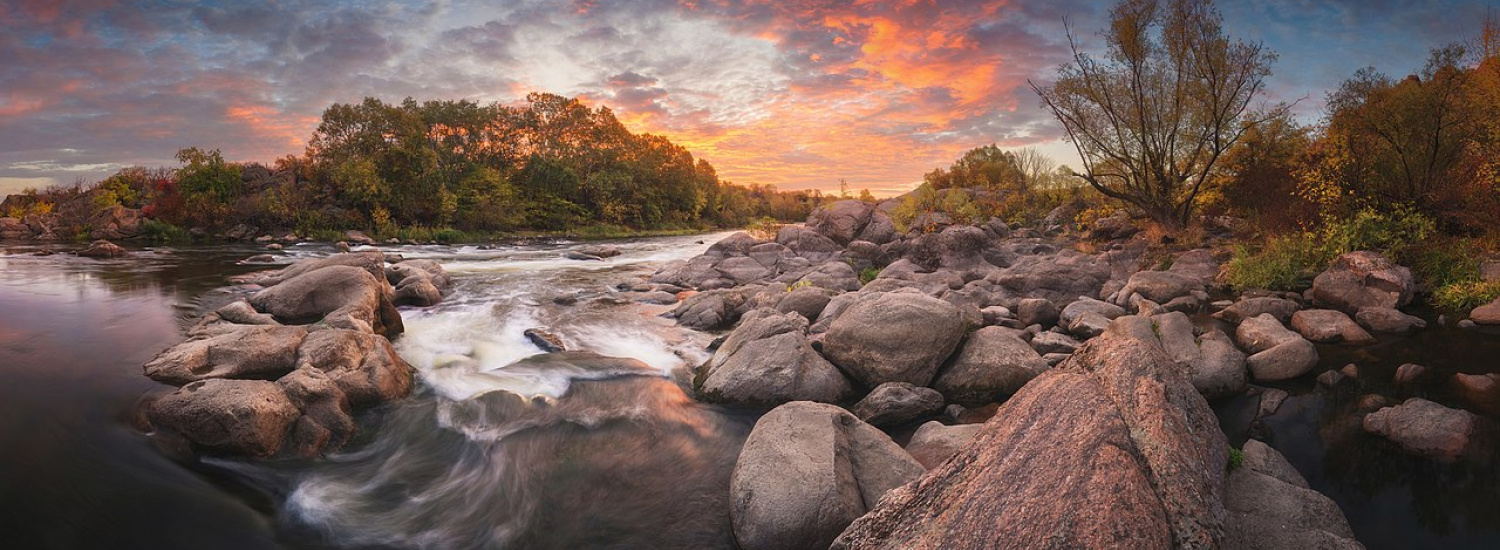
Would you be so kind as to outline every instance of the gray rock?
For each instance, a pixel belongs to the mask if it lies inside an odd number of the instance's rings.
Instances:
[[[885,493],[920,477],[926,470],[886,435],[836,406],[796,401],[773,409],[759,420],[746,441],[734,469],[730,484],[731,504],[730,517],[736,541],[743,550],[825,549],[849,523],[874,507]]]
[[[1026,298],[1017,303],[1016,314],[1017,319],[1027,326],[1037,324],[1045,328],[1056,325],[1060,318],[1060,310],[1049,300],[1038,298]]]
[[[845,401],[853,392],[852,386],[839,370],[813,350],[803,332],[807,326],[807,320],[796,313],[780,314],[765,310],[758,310],[747,315],[743,322],[715,352],[705,365],[697,390],[708,401],[760,407],[770,407],[792,401],[814,401],[834,403]]]
[[[1120,295],[1128,297],[1133,294],[1139,294],[1143,297],[1154,302],[1163,303],[1179,297],[1188,296],[1195,290],[1202,291],[1204,287],[1202,281],[1192,276],[1170,271],[1140,271],[1130,276],[1125,286],[1120,290]]]
[[[934,389],[916,386],[902,382],[888,382],[877,387],[850,409],[860,419],[876,427],[889,427],[902,425],[940,413],[944,406],[944,396]]]
[[[1086,313],[1095,313],[1102,316],[1107,320],[1112,320],[1128,313],[1125,309],[1117,305],[1090,298],[1081,298],[1070,303],[1062,309],[1059,319],[1060,324],[1064,326],[1071,326],[1074,320]]]
[[[958,309],[947,302],[916,293],[881,293],[863,297],[851,305],[831,323],[824,337],[823,353],[836,365],[867,387],[873,387],[885,382],[900,381],[922,386],[927,385],[964,336],[964,321]]]
[[[1092,311],[1087,311],[1079,315],[1068,324],[1068,332],[1080,338],[1086,339],[1093,338],[1100,335],[1106,330],[1110,323],[1110,318],[1102,314]]]
[[[932,386],[951,402],[966,406],[973,406],[1000,401],[1003,397],[1013,394],[1028,382],[1046,370],[1048,366],[1033,348],[1020,338],[1020,331],[999,327],[985,327],[969,335],[957,354],[933,381]]]
[[[1029,343],[1036,352],[1043,355],[1056,353],[1067,354],[1073,353],[1082,343],[1066,335],[1048,331],[1036,334]]]
[[[332,265],[294,276],[251,296],[248,301],[258,310],[273,315],[278,321],[289,324],[304,324],[322,322],[329,326],[371,332],[392,337],[404,330],[400,315],[392,301],[393,291],[383,277],[378,279],[365,269],[346,265]]]
[[[1279,454],[1253,439],[1246,444],[1244,465],[1230,473],[1225,481],[1224,506],[1228,514],[1222,548],[1230,550],[1276,550],[1288,548],[1312,548],[1332,550],[1355,550],[1364,548],[1355,538],[1341,510],[1330,498],[1308,488],[1295,471],[1289,472],[1299,484],[1285,479],[1286,472],[1280,465],[1270,466],[1272,462],[1286,463]],[[1252,450],[1258,446],[1277,456],[1258,466],[1252,466]],[[1266,470],[1282,473],[1277,475]]]
[[[846,245],[860,235],[870,221],[875,210],[872,204],[856,200],[841,200],[815,208],[810,214],[806,222],[806,228],[813,230],[839,244]]]

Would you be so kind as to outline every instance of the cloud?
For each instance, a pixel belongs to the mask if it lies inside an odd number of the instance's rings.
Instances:
[[[178,147],[221,148],[230,159],[266,161],[300,151],[327,105],[372,97],[514,102],[532,90],[571,95],[611,108],[633,130],[663,134],[713,163],[725,179],[789,188],[834,188],[843,177],[854,187],[899,192],[970,147],[996,142],[1006,146],[1040,145],[1057,152],[1061,130],[1040,107],[1026,82],[1048,80],[1067,56],[1063,18],[1089,43],[1107,8],[1084,0],[857,1],[809,0],[655,0],[559,3],[551,0],[400,2],[373,7],[357,0],[210,1],[194,5],[127,0],[21,1],[0,4],[0,176],[5,181],[69,181],[81,175],[98,179],[116,165],[170,163]],[[1466,31],[1481,16],[1481,2],[1255,0],[1221,4],[1229,32],[1265,43],[1282,54],[1271,84],[1277,98],[1312,97],[1301,108],[1314,117],[1323,92],[1364,64],[1399,75],[1420,65],[1427,49]]]

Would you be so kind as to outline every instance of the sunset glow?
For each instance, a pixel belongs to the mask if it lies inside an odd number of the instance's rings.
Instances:
[[[172,154],[181,147],[220,148],[231,160],[264,161],[301,151],[327,105],[373,97],[515,102],[533,90],[568,95],[611,108],[633,131],[663,134],[713,163],[722,177],[740,183],[768,183],[783,189],[835,189],[840,179],[883,196],[906,191],[926,173],[978,145],[1038,146],[1065,164],[1073,159],[1057,125],[1041,110],[1027,80],[1047,82],[1067,54],[1064,18],[1076,29],[1097,29],[1107,7],[1094,2],[946,1],[919,0],[842,2],[730,0],[614,2],[397,3],[374,10],[353,2],[213,2],[195,6],[145,7],[134,3],[97,0],[80,2],[21,1],[0,4],[0,158],[0,195],[40,181],[59,183],[104,176],[78,166],[173,165]],[[1285,0],[1225,3],[1225,25],[1282,53],[1272,81],[1273,100],[1297,100],[1304,119],[1317,120],[1324,93],[1349,75],[1348,67],[1371,65],[1394,70],[1419,65],[1429,45],[1473,33],[1485,7],[1479,1],[1440,9],[1404,10],[1395,2],[1302,3]],[[1406,43],[1367,47],[1393,27],[1418,36]]]

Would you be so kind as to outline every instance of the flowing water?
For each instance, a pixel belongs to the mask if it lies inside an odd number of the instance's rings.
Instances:
[[[677,328],[658,315],[670,308],[622,301],[616,285],[638,281],[665,261],[697,255],[721,235],[616,241],[623,255],[601,263],[562,259],[567,243],[480,247],[395,247],[400,255],[439,259],[455,277],[445,303],[429,309],[402,309],[407,330],[396,349],[418,370],[419,384],[414,397],[361,416],[361,435],[341,452],[321,461],[199,458],[144,434],[136,412],[143,397],[170,389],[142,377],[141,364],[182,338],[182,329],[204,310],[246,291],[226,286],[226,277],[265,268],[235,263],[262,250],[246,246],[147,249],[128,259],[99,261],[63,254],[35,257],[34,252],[68,247],[9,246],[0,255],[0,548],[733,548],[728,511],[728,475],[756,414],[695,403],[680,390],[684,367],[702,362],[709,336]],[[1355,389],[1327,392],[1304,381],[1282,386],[1294,393],[1280,411],[1254,428],[1285,453],[1314,486],[1341,504],[1361,540],[1372,548],[1500,546],[1500,485],[1494,464],[1439,466],[1409,457],[1349,426]],[[1403,361],[1470,373],[1495,369],[1496,336],[1444,329],[1363,349],[1324,348],[1325,368],[1356,361],[1370,373],[1357,391],[1452,400],[1437,388],[1399,389],[1380,383]],[[1217,404],[1225,429],[1237,444],[1249,433],[1253,397]],[[521,334],[537,326],[554,332],[576,353],[544,354]],[[326,245],[296,245],[283,254],[282,263],[332,252]]]

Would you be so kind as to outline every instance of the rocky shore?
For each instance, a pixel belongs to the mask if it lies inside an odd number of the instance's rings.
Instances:
[[[236,281],[260,290],[206,314],[186,333],[189,339],[166,350],[144,366],[147,377],[180,388],[149,403],[145,415],[160,435],[176,434],[201,451],[230,455],[315,457],[340,448],[354,435],[356,413],[408,395],[413,385],[413,370],[395,351],[390,341],[404,331],[398,305],[427,306],[437,304],[450,280],[440,264],[430,260],[401,260],[373,251],[302,260],[280,270],[243,276]]]
[[[1094,547],[1360,548],[1342,514],[1330,499],[1312,490],[1275,450],[1255,439],[1232,453],[1207,401],[1260,392],[1264,414],[1272,414],[1285,392],[1251,385],[1314,377],[1321,345],[1362,346],[1424,330],[1426,321],[1404,312],[1416,290],[1410,270],[1372,252],[1342,255],[1305,293],[1253,291],[1227,297],[1216,281],[1227,246],[1165,252],[1151,246],[1123,219],[1103,219],[1094,227],[1011,227],[997,220],[975,226],[925,220],[936,231],[899,233],[889,216],[895,204],[841,201],[816,210],[803,225],[784,226],[772,239],[738,233],[712,245],[704,255],[665,266],[646,282],[629,287],[640,302],[660,303],[663,295],[680,299],[669,314],[681,326],[723,333],[711,358],[695,371],[691,388],[700,400],[765,410],[736,466],[732,490],[734,531],[742,548],[893,548]],[[1363,427],[1417,455],[1452,461],[1488,453],[1489,424],[1474,414],[1414,398],[1370,408]],[[1461,375],[1453,380],[1478,407],[1496,398],[1495,377]],[[1327,371],[1319,380],[1334,385],[1340,372]]]

